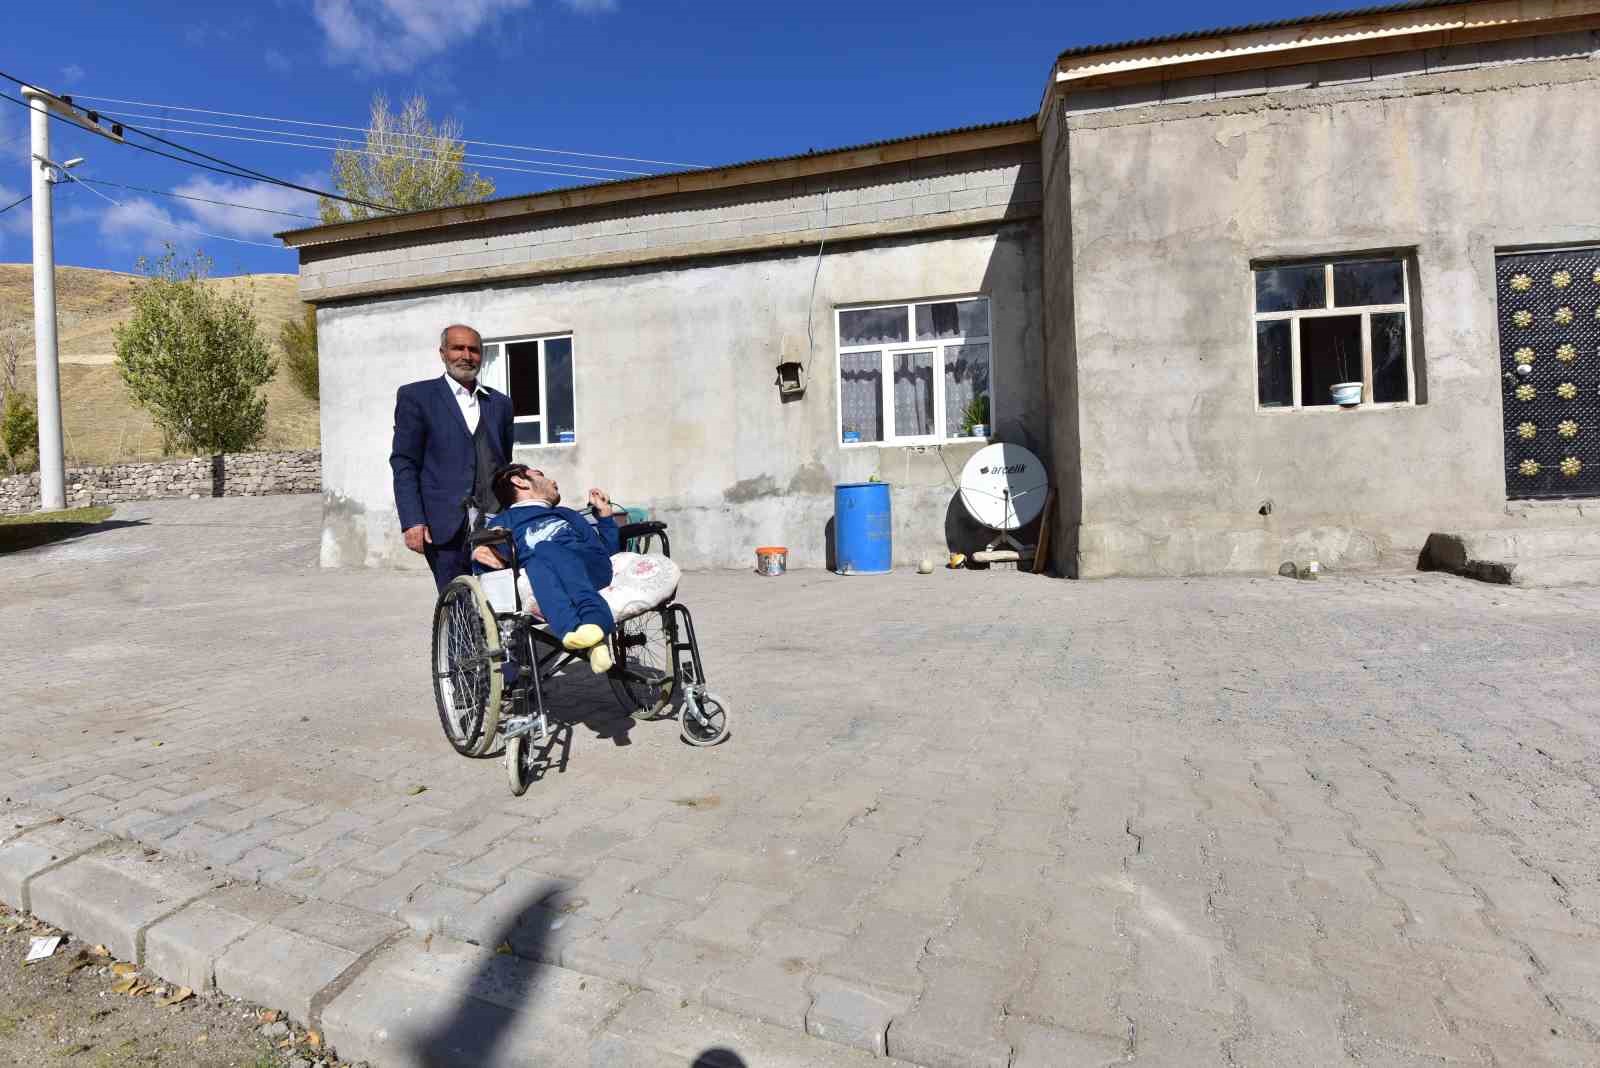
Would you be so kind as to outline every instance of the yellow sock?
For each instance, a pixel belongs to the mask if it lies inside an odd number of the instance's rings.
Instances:
[[[589,661],[593,674],[603,674],[610,670],[613,665],[613,659],[608,646],[603,642],[592,647],[589,653]]]
[[[589,623],[581,625],[575,630],[564,636],[562,641],[564,648],[570,651],[576,651],[593,647],[604,640],[605,635],[602,629],[596,624]]]

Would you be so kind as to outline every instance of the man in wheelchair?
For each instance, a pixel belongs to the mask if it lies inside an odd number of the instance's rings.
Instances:
[[[593,523],[572,509],[560,507],[561,495],[557,482],[540,471],[514,462],[496,470],[491,485],[503,511],[488,521],[487,527],[509,530],[517,564],[526,574],[540,613],[568,652],[586,652],[592,672],[603,675],[614,665],[606,639],[616,627],[612,611],[599,592],[613,581],[612,554],[620,550],[615,508],[602,490],[590,489],[587,500],[595,518]],[[490,569],[506,568],[511,562],[489,545],[480,545],[473,553],[473,562]]]

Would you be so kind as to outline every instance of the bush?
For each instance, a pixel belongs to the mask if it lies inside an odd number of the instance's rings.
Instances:
[[[38,426],[36,403],[30,394],[14,389],[7,393],[3,406],[0,410],[0,447],[3,447],[8,468],[12,472],[32,470],[37,461]]]
[[[314,401],[319,401],[319,372],[316,319],[315,308],[307,307],[301,320],[287,322],[281,327],[279,339],[283,354],[283,362],[291,380],[303,395]]]
[[[210,262],[198,252],[192,261],[178,261],[171,246],[156,264],[139,263],[145,277],[134,298],[134,316],[116,332],[117,366],[134,402],[148,411],[169,445],[213,455],[249,450],[265,431],[266,399],[257,391],[275,375],[276,366],[261,335],[249,299],[241,292],[225,295],[203,283]]]

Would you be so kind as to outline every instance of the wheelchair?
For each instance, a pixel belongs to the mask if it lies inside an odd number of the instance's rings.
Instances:
[[[586,654],[569,652],[535,612],[524,606],[516,548],[509,530],[479,527],[467,536],[471,548],[488,544],[511,563],[506,570],[456,577],[439,595],[433,614],[432,659],[435,697],[441,724],[452,747],[466,757],[490,756],[503,744],[507,780],[513,795],[522,795],[540,771],[534,747],[553,744],[560,725],[552,729],[548,699],[549,686],[575,663],[588,673]],[[658,603],[620,619],[608,639],[614,666],[606,673],[614,698],[634,720],[678,719],[681,740],[697,748],[720,744],[729,734],[729,709],[725,700],[708,689],[692,617],[674,590]],[[619,526],[619,539],[625,551],[671,558],[665,523],[648,520]]]

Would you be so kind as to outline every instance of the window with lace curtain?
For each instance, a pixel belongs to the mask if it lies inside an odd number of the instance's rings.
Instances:
[[[920,444],[987,436],[994,423],[990,406],[992,362],[990,308],[987,297],[972,297],[837,309],[840,433],[841,444]]]

